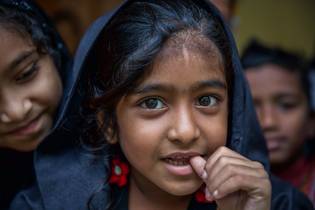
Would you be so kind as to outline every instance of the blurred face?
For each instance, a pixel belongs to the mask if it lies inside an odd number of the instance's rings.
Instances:
[[[29,151],[34,150],[47,134],[52,126],[53,116],[60,100],[62,92],[62,85],[56,68],[50,55],[40,55],[31,40],[4,28],[0,27],[0,120],[0,147],[21,151]]]
[[[146,76],[134,91],[121,99],[117,106],[117,118],[119,129],[119,142],[123,151],[131,166],[131,190],[135,188],[153,193],[160,192],[175,196],[189,196],[201,186],[201,181],[190,166],[189,159],[194,156],[200,155],[207,159],[219,146],[225,145],[227,136],[228,100],[227,87],[223,67],[220,61],[220,55],[217,50],[214,55],[208,57],[194,51],[189,51],[185,48],[175,52],[170,49],[164,49],[155,61],[152,72]]]
[[[309,116],[307,100],[306,96],[303,91],[298,75],[276,65],[268,64],[253,70],[249,69],[246,73],[247,78],[249,82],[259,120],[267,142],[271,164],[284,164],[291,160],[298,154],[305,139],[309,129]]]

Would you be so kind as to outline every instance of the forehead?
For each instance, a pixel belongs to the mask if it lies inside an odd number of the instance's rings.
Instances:
[[[153,70],[158,68],[164,67],[169,70],[166,72],[171,72],[172,66],[177,65],[178,67],[182,66],[193,65],[192,74],[198,74],[198,71],[206,69],[207,73],[223,75],[225,74],[222,56],[219,50],[212,41],[202,35],[197,31],[183,31],[171,37],[164,45],[161,50],[158,54],[154,61],[153,66]],[[155,73],[159,73],[156,70]]]
[[[156,58],[153,64],[150,72],[144,79],[140,84],[147,83],[163,83],[168,84],[175,87],[175,86],[183,90],[187,89],[191,86],[201,81],[212,80],[217,80],[226,85],[225,75],[220,61],[219,54],[208,57],[198,51],[193,50],[185,48],[183,48],[180,50],[172,48],[165,49],[165,51]]]
[[[175,55],[186,53],[184,52],[189,52],[193,54],[200,54],[198,55],[203,56],[207,59],[208,58],[214,58],[213,61],[216,60],[222,65],[222,56],[219,50],[215,44],[214,42],[213,42],[208,38],[203,35],[200,31],[188,29],[189,30],[184,30],[174,34],[168,39],[162,48],[161,52],[160,52],[158,57],[167,56],[177,54]]]
[[[34,45],[31,38],[28,33],[23,33],[22,30],[18,30],[13,24],[0,24],[0,37],[1,49],[4,49],[3,44],[13,44],[17,45],[24,44],[21,46],[28,46],[30,47]],[[8,49],[12,50],[11,48],[7,48],[6,50]]]
[[[24,37],[20,34],[13,30],[8,30],[8,29],[1,26],[0,27],[0,78],[1,80],[6,78],[5,74],[6,75],[11,74],[13,73],[11,67],[17,60],[18,59],[22,57],[25,53],[33,51],[35,47],[33,43],[29,37]]]
[[[249,68],[246,72],[246,76],[250,84],[253,93],[267,93],[271,94],[279,92],[294,93],[304,93],[302,86],[300,78],[298,73],[289,71],[289,70],[274,64],[267,64],[262,66],[253,68]]]

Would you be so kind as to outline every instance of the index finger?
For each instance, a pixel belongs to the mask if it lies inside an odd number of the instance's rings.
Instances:
[[[204,180],[207,178],[207,174],[205,170],[206,163],[206,159],[205,161],[201,156],[196,156],[190,159],[190,163],[192,167],[199,177]]]

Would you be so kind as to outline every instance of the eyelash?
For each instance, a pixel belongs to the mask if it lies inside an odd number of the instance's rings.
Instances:
[[[164,100],[159,97],[155,97],[154,96],[150,97],[147,97],[141,100],[138,104],[141,108],[143,108],[151,110],[160,110],[166,107],[166,102],[165,104]],[[202,108],[211,108],[216,106],[221,100],[219,96],[209,95],[205,95],[198,97],[196,101],[195,105]],[[148,104],[145,103],[150,101],[148,100],[156,100],[157,102],[157,103],[161,102],[163,107],[157,108],[150,108],[149,109]],[[210,98],[210,105],[202,105],[201,106],[200,101],[203,97],[207,97]],[[214,102],[212,101],[215,100]]]
[[[215,95],[204,95],[199,97],[198,97],[196,101],[197,101],[196,104],[198,107],[204,107],[202,108],[207,107],[210,108],[208,107],[213,107],[217,105],[221,100],[219,99],[221,98]],[[200,101],[203,97],[207,97],[210,98],[210,102],[213,103],[215,103],[210,105],[211,106],[207,105],[202,105],[201,106]],[[215,102],[211,101],[214,100],[215,100]]]
[[[156,97],[152,96],[154,97],[148,97],[141,100],[138,104],[141,108],[143,108],[151,110],[159,110],[165,108],[165,106],[166,106],[164,101],[160,97]],[[157,100],[162,103],[163,107],[159,108],[150,108],[146,106],[148,105],[144,104],[150,100]]]
[[[36,62],[32,63],[31,67],[25,71],[19,76],[16,79],[17,82],[19,83],[23,83],[28,81],[32,79],[38,71],[39,70],[38,65],[38,61],[34,61]]]

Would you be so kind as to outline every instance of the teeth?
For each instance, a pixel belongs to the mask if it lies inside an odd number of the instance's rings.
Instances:
[[[166,158],[165,161],[170,164],[177,166],[181,166],[188,165],[189,163],[189,159],[178,159]]]

